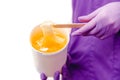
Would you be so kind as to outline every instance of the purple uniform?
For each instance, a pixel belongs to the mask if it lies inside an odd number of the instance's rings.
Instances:
[[[120,80],[120,32],[118,32],[118,33],[110,37],[103,40],[101,40],[93,36],[71,36],[70,42],[68,48],[68,54],[70,55],[71,59],[66,65],[67,65],[67,67],[65,71],[63,71],[63,80]],[[73,23],[79,23],[78,18],[80,16],[86,15],[92,12],[98,8],[106,4],[111,2],[120,1],[120,0],[72,0],[73,6]],[[77,29],[72,29],[72,32],[76,30]],[[111,9],[111,11],[115,11],[113,10]]]

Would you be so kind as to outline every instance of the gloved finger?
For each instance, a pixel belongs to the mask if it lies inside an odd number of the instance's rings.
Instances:
[[[41,76],[41,80],[47,80],[47,76],[43,73],[41,73],[40,78]]]
[[[54,76],[54,80],[60,80],[60,72],[58,71],[56,72],[55,72]]]
[[[96,21],[100,23],[96,23],[95,27],[88,33],[91,35],[95,35],[99,33],[101,31],[103,24],[101,24],[98,20]]]
[[[83,36],[89,36],[89,34],[90,30],[88,31],[87,31],[81,34]]]
[[[79,18],[77,19],[81,22],[89,22],[91,20],[99,13],[100,9],[98,9],[94,11],[88,15],[84,16],[77,17]]]
[[[103,29],[101,30],[96,34],[95,35],[96,37],[101,38],[103,35],[104,37],[104,35],[106,31],[107,30]]]
[[[105,36],[101,36],[100,39],[102,39],[102,40],[110,36],[106,35],[103,35]]]
[[[62,80],[67,80],[68,78],[69,77],[70,77],[68,68],[70,65],[72,59],[71,58],[70,54],[67,54],[67,59],[66,63],[62,68],[61,75],[62,73]]]
[[[98,26],[95,26],[89,33],[89,35],[97,35],[95,34],[99,33],[100,30]]]
[[[76,35],[81,35],[91,30],[95,27],[96,23],[96,17],[93,19],[85,25],[79,29],[75,31],[70,35],[74,35],[72,36]]]
[[[108,33],[100,37],[100,39],[105,39],[113,35],[115,33],[109,33],[111,34]]]
[[[88,18],[88,14],[87,16],[82,16],[78,17],[78,21],[81,22],[89,22],[91,19]]]
[[[67,77],[69,77],[69,72],[67,66],[68,65],[64,65],[62,68],[62,79],[65,80],[66,80]]]
[[[67,72],[68,74],[68,67],[66,66],[70,66],[71,58],[71,57],[68,53],[67,56],[67,60],[65,65],[63,65],[62,70],[62,75],[66,75]]]
[[[100,39],[104,39],[116,33],[115,30],[113,28],[111,28],[111,25],[106,26],[106,28],[102,30],[105,30],[105,32],[104,33],[103,36],[100,37]],[[113,27],[113,26],[112,27]]]

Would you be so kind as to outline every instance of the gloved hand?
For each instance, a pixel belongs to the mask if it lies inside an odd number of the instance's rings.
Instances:
[[[62,80],[66,80],[69,76],[68,74],[69,74],[68,68],[67,67],[69,66],[71,59],[72,58],[68,55],[70,54],[67,55],[67,60],[65,64],[62,68],[61,72],[62,78]],[[60,72],[58,71],[56,71],[54,75],[54,80],[60,80]],[[41,80],[47,80],[47,76],[43,73],[41,75],[40,74]]]
[[[59,80],[59,78],[60,72],[58,71],[56,72],[55,72],[54,76],[54,80]],[[41,80],[47,80],[47,76],[43,73],[41,73]]]
[[[114,2],[110,3],[104,6],[99,8],[90,14],[86,16],[77,17],[79,18],[77,19],[81,22],[89,22],[81,28],[73,32],[72,35],[83,35],[87,36],[89,35],[93,35],[101,39],[104,39],[116,33],[120,30],[120,2]]]

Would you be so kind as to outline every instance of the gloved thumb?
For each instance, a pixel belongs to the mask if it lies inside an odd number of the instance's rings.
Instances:
[[[47,76],[43,73],[42,72],[40,76],[41,80],[47,80]]]
[[[101,8],[98,9],[87,15],[78,17],[78,20],[81,22],[89,22],[91,20],[99,13],[100,9]]]

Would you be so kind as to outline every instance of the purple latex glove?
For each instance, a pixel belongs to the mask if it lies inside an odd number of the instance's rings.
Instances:
[[[61,74],[62,76],[62,80],[68,80],[66,79],[70,76],[68,74],[69,72],[67,67],[69,66],[71,59],[72,58],[68,55],[70,54],[67,55],[67,59],[66,63],[62,68]],[[58,71],[56,71],[54,75],[54,80],[60,80],[60,72]],[[41,77],[41,80],[47,80],[47,77],[43,72],[40,77]]]
[[[58,71],[56,72],[55,72],[54,76],[54,80],[59,80],[59,78],[60,72]],[[41,76],[41,80],[47,80],[47,76],[43,73],[42,72],[40,78]]]
[[[70,69],[69,71],[70,64],[72,60],[71,56],[68,54],[67,55],[67,59],[66,64],[62,67],[62,71],[61,76],[62,74],[62,80],[71,80],[69,79],[70,77]]]
[[[81,22],[88,22],[86,25],[76,31],[71,34],[73,35],[84,35],[88,36],[89,35],[93,35],[101,39],[104,39],[116,33],[120,30],[120,21],[119,23],[120,19],[120,2],[114,2],[110,3],[104,6],[99,8],[90,14],[86,16],[82,16],[77,19]]]

